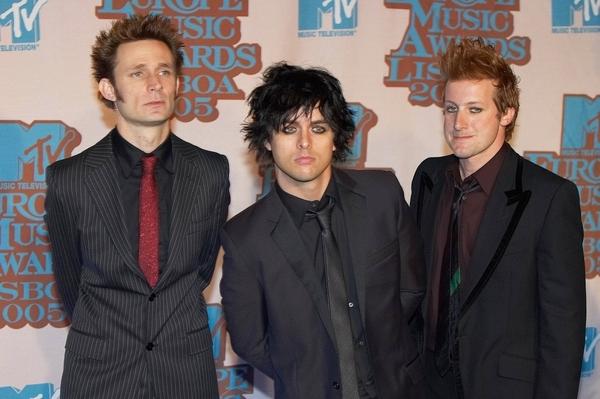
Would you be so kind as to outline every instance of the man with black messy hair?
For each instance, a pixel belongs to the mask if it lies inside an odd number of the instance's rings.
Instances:
[[[234,351],[274,380],[276,398],[377,398],[382,399],[421,398],[422,365],[415,342],[409,330],[409,321],[417,322],[424,286],[421,244],[401,187],[391,172],[342,170],[332,166],[333,161],[345,160],[354,131],[353,119],[337,79],[324,69],[296,67],[281,62],[265,70],[262,84],[251,93],[249,119],[242,129],[261,166],[274,166],[276,183],[270,193],[227,223],[222,234],[225,255],[221,288],[226,319]]]

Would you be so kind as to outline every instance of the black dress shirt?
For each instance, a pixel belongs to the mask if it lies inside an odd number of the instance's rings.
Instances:
[[[142,172],[142,164],[141,159],[144,155],[148,155],[124,139],[115,128],[111,132],[114,156],[117,162],[118,176],[121,199],[125,209],[125,221],[128,231],[128,237],[133,253],[134,258],[138,260],[139,220],[139,191]],[[174,170],[172,148],[170,135],[166,140],[152,152],[158,159],[155,175],[159,196],[159,267],[162,272],[168,258],[170,232],[171,193]]]
[[[275,183],[275,189],[292,219],[299,232],[306,250],[313,262],[316,274],[321,283],[325,298],[327,298],[326,276],[323,252],[320,243],[321,228],[316,218],[306,216],[308,210],[316,211],[323,208],[328,202],[328,197],[333,197],[335,202],[332,214],[332,229],[340,250],[349,253],[348,240],[344,223],[343,208],[338,195],[333,177],[320,201],[308,201],[294,196],[284,191],[279,185]],[[352,331],[360,399],[376,399],[373,370],[369,355],[366,333],[362,323],[354,272],[351,265],[344,262],[343,266],[348,300],[350,323],[349,327]]]

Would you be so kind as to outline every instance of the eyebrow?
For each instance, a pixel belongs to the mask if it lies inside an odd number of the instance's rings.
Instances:
[[[148,65],[144,63],[140,63],[129,68],[130,69],[141,69],[148,68]],[[169,68],[174,69],[174,65],[167,63],[159,63],[158,66],[160,68],[167,67]]]
[[[325,119],[317,119],[319,120],[311,121],[310,122],[311,125],[320,124],[325,124],[329,125],[329,121],[328,123]],[[285,123],[281,126],[287,126],[294,125],[298,124],[297,119],[297,118],[287,123]]]
[[[464,104],[465,105],[469,106],[472,105],[480,105],[484,102],[480,101],[470,101]],[[444,104],[460,105],[455,102],[450,100],[445,100]]]

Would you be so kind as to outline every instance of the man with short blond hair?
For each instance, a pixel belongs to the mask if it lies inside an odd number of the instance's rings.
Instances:
[[[451,44],[440,60],[444,92],[444,136],[454,155],[426,159],[419,167],[413,179],[411,204],[424,240],[428,279],[428,287],[424,310],[426,375],[431,399],[573,399],[577,397],[584,338],[585,316],[585,283],[582,244],[583,235],[577,187],[573,183],[522,158],[509,145],[519,108],[519,92],[516,76],[504,59],[481,39],[463,39]]]

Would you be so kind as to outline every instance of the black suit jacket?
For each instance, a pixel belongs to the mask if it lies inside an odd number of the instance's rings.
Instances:
[[[117,170],[110,135],[78,155],[51,165],[47,171],[46,221],[51,243],[54,272],[65,310],[72,322],[67,340],[61,391],[61,398],[217,398],[218,394],[205,301],[201,292],[210,282],[219,245],[218,232],[224,222],[229,201],[228,164],[224,156],[200,149],[171,135],[174,167],[168,261],[154,290],[149,286],[133,254],[124,221],[127,204],[122,203],[117,176]]]
[[[221,291],[226,319],[234,351],[274,380],[276,399],[340,398],[341,391],[335,388],[340,380],[339,369],[326,297],[315,274],[312,258],[308,256],[299,233],[278,195],[272,190],[270,194],[230,220],[221,235],[225,253]],[[355,275],[360,307],[375,373],[375,381],[379,399],[420,398],[422,390],[422,366],[415,343],[408,329],[408,321],[417,313],[424,291],[424,273],[422,261],[422,246],[400,186],[392,173],[379,171],[343,171],[334,169],[334,176],[344,214],[350,253],[342,253],[343,261],[351,264]]]
[[[461,284],[461,306],[459,322],[459,360],[466,399],[575,399],[577,395],[584,342],[585,320],[585,272],[582,249],[583,231],[581,221],[578,191],[574,184],[524,159],[510,149],[503,162],[480,225],[468,271]],[[429,274],[433,262],[437,221],[436,211],[445,181],[444,174],[449,162],[458,162],[454,156],[427,159],[419,166],[413,180],[411,206],[416,216],[425,244],[425,257]],[[429,370],[427,375],[434,375],[435,370]],[[433,377],[428,383],[436,384]]]

